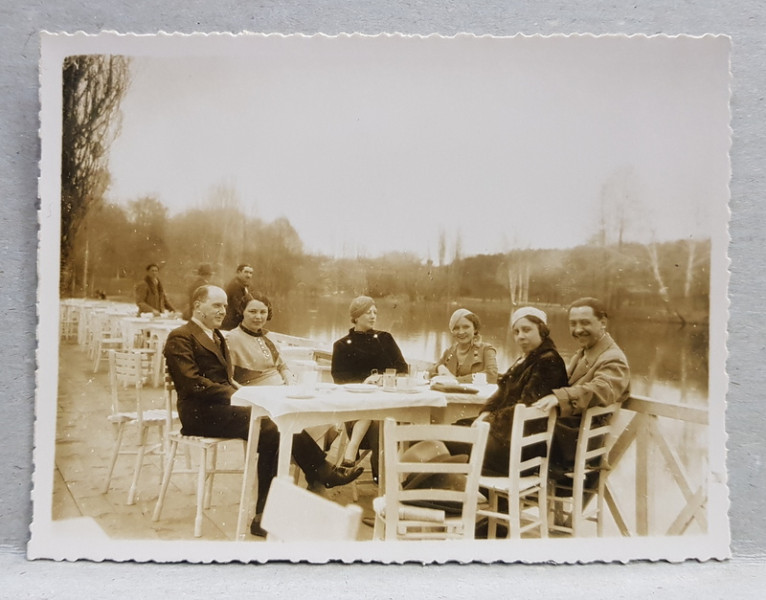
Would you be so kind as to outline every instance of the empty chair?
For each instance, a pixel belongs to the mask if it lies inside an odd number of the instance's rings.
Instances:
[[[612,441],[612,426],[619,408],[619,403],[605,407],[594,407],[586,410],[581,420],[578,437],[574,464],[572,470],[561,474],[554,474],[556,480],[551,482],[549,493],[549,503],[553,516],[549,524],[550,531],[568,533],[574,536],[584,535],[584,527],[588,521],[597,521],[597,536],[603,535],[604,494],[605,476],[610,467],[607,460]]]
[[[354,504],[343,506],[293,484],[289,477],[277,477],[272,481],[267,498],[260,526],[267,531],[269,541],[297,542],[308,541],[356,541],[362,518],[362,509]]]
[[[518,539],[524,533],[536,530],[540,537],[547,537],[548,532],[547,487],[549,458],[555,422],[555,411],[544,412],[518,403],[514,410],[511,437],[509,475],[503,477],[481,476],[479,488],[488,492],[488,508],[478,510],[478,515],[488,517],[488,538],[497,538],[497,527],[499,520],[507,525],[509,538]]]
[[[81,311],[80,307],[71,303],[62,302],[60,305],[60,339],[63,341],[77,340],[78,331],[80,326],[80,317]]]
[[[108,352],[113,349],[116,350],[121,349],[123,345],[123,340],[120,322],[120,317],[108,314],[104,312],[94,313],[91,325],[91,329],[90,350],[93,361],[93,373],[98,372],[101,361],[108,356]]]
[[[128,504],[134,504],[139,477],[146,457],[164,454],[164,438],[167,416],[164,409],[154,409],[144,410],[142,392],[150,372],[150,361],[148,356],[143,352],[110,350],[108,355],[111,399],[111,413],[107,419],[116,427],[116,435],[111,459],[103,489],[103,494],[108,492],[118,456],[124,454],[135,454],[135,460],[133,476],[127,499]],[[126,426],[136,426],[137,443],[135,448],[127,450],[122,447]],[[150,430],[156,430],[156,441],[150,443],[148,439]]]
[[[212,491],[215,474],[240,474],[244,473],[244,468],[234,469],[218,469],[217,464],[219,447],[224,443],[233,441],[243,443],[243,459],[246,451],[246,441],[232,438],[217,438],[184,435],[179,431],[175,431],[168,434],[168,443],[167,460],[165,466],[158,499],[152,517],[152,521],[158,521],[160,518],[171,477],[173,473],[197,473],[196,508],[194,527],[194,536],[199,538],[202,534],[202,525],[204,513],[204,509],[210,508],[212,501]],[[199,457],[198,465],[196,471],[188,468],[181,470],[175,469],[175,459],[179,445],[185,450],[196,449]],[[175,409],[176,394],[174,384],[168,373],[165,373],[165,395],[166,413],[168,422],[176,416]]]
[[[402,425],[389,418],[385,420],[383,436],[384,453],[383,478],[385,495],[374,499],[373,506],[376,514],[373,538],[377,540],[452,539],[470,540],[474,538],[477,503],[479,496],[479,480],[489,428],[487,423],[477,422],[471,427],[452,425]],[[470,447],[467,463],[447,453],[434,455],[425,463],[405,452],[410,445],[421,441],[437,445],[443,442],[458,442]]]

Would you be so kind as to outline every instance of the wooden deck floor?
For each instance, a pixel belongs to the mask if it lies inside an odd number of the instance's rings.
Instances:
[[[142,472],[135,505],[126,505],[127,495],[133,471],[133,457],[119,456],[108,493],[102,491],[114,440],[114,433],[107,419],[110,409],[109,386],[106,363],[96,375],[84,350],[74,343],[61,342],[52,520],[58,520],[81,517],[91,517],[111,539],[178,540],[195,539],[193,535],[196,476],[189,474],[175,474],[171,481],[161,519],[157,523],[151,520],[159,489],[160,469],[159,456],[146,461]],[[241,481],[241,475],[219,475],[215,480],[212,507],[206,511],[203,526],[203,540],[234,540]],[[233,440],[219,456],[219,464],[241,467],[243,460],[242,443]],[[358,484],[359,502],[367,518],[373,515],[371,505],[376,489],[371,485]],[[351,486],[317,491],[326,497],[342,504],[352,502]],[[157,407],[162,407],[162,389],[145,388],[146,405],[154,401]],[[372,528],[362,524],[359,540],[371,539]],[[134,444],[133,430],[127,428],[124,447]],[[254,542],[262,539],[247,535]]]

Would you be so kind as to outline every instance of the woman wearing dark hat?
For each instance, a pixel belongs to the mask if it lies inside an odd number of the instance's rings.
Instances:
[[[373,329],[377,316],[377,309],[373,299],[367,296],[359,296],[352,301],[349,308],[350,315],[353,326],[347,335],[334,343],[332,356],[331,373],[334,381],[339,384],[352,383],[377,383],[385,369],[395,369],[399,373],[407,373],[408,367],[398,346],[390,333]],[[371,459],[373,470],[373,476],[377,478],[379,434],[379,425],[368,420],[354,422],[342,464],[346,466],[355,464],[358,450],[362,444],[373,450]]]
[[[490,397],[482,408],[479,416],[491,425],[483,464],[486,474],[507,476],[509,467],[511,428],[515,406],[520,403],[529,406],[555,389],[568,385],[566,367],[551,338],[546,315],[543,311],[533,307],[523,307],[514,312],[510,318],[514,339],[522,354],[504,374],[499,377],[497,391]],[[458,424],[469,425],[474,419],[463,419]],[[464,449],[450,446],[450,450],[453,454]]]
[[[431,370],[430,376],[439,375],[456,377],[460,383],[472,383],[473,374],[484,373],[486,377],[487,383],[496,383],[498,374],[495,348],[481,340],[480,331],[481,324],[477,316],[467,309],[461,308],[452,313],[449,323],[449,329],[453,337],[454,344],[445,351],[441,358]]]

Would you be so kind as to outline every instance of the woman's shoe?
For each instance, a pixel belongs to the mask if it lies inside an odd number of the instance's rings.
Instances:
[[[358,478],[363,473],[363,468],[360,464],[354,467],[333,466],[326,462],[316,473],[314,480],[322,484],[327,488],[335,487],[348,484]]]
[[[358,464],[360,460],[349,460],[344,458],[340,464],[341,467],[351,469],[355,468]]]

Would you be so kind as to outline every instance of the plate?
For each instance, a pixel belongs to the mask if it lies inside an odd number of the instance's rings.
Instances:
[[[317,391],[330,391],[334,390],[338,388],[338,385],[333,383],[326,382],[324,383],[317,383],[316,386]]]
[[[286,395],[287,398],[296,399],[307,399],[314,398],[315,394],[311,393],[299,392],[291,392]]]
[[[345,390],[355,393],[370,393],[376,391],[378,388],[378,386],[370,384],[358,383],[352,383],[350,384],[346,384],[343,386]]]
[[[430,383],[434,383],[446,385],[460,385],[456,377],[450,376],[438,375],[431,378]]]

